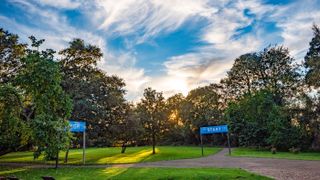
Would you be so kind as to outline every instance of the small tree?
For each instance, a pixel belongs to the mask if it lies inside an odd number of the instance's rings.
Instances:
[[[126,149],[127,146],[136,141],[140,137],[143,132],[143,127],[142,129],[141,123],[137,117],[135,110],[133,105],[129,104],[125,104],[124,111],[125,111],[122,117],[119,117],[117,121],[111,126],[112,130],[111,130],[113,135],[115,138],[116,142],[121,143],[122,149],[121,148],[121,153],[125,153]]]
[[[166,117],[166,113],[164,97],[163,97],[162,93],[156,92],[157,91],[150,89],[152,88],[148,88],[144,90],[144,96],[140,103],[138,103],[137,108],[138,116],[142,123],[148,136],[151,137],[153,149],[153,154],[155,154],[156,139],[160,134],[160,133],[164,131],[163,126],[164,128]]]

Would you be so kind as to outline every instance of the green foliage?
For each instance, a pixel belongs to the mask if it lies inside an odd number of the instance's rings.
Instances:
[[[20,117],[22,110],[22,99],[16,88],[10,85],[1,85],[0,88],[0,146],[0,155],[4,154],[8,152],[17,150],[23,146],[27,144],[30,137],[30,130],[28,122],[23,121]]]
[[[10,33],[0,28],[0,83],[6,83],[13,80],[21,66],[20,59],[21,58],[25,55],[26,45],[27,44],[22,44],[18,42],[18,36]]]
[[[227,78],[223,79],[222,79],[221,83],[225,85],[226,94],[229,99],[234,99],[239,98],[245,94],[250,94],[255,91],[258,87],[259,75],[259,66],[258,66],[260,59],[259,55],[254,53],[255,54],[245,54],[240,56],[239,58],[235,59],[234,63],[232,67],[227,73]]]
[[[318,26],[314,24],[313,28],[314,36],[311,41],[309,49],[305,57],[305,67],[309,69],[308,70],[305,78],[308,85],[318,87],[320,87],[320,30]]]
[[[220,124],[222,121],[222,106],[220,96],[218,93],[218,87],[214,84],[210,84],[212,85],[197,88],[190,91],[183,104],[182,113],[182,117],[184,120],[184,124],[188,129],[190,135],[189,135],[188,139],[190,143],[194,142],[198,144],[199,140],[199,129],[201,126],[216,125]]]
[[[122,79],[116,76],[108,76],[102,71],[96,67],[97,62],[102,58],[102,53],[100,48],[87,44],[82,39],[75,39],[69,43],[69,47],[59,52],[62,57],[59,63],[62,69],[63,75],[62,85],[67,94],[69,94],[73,101],[72,119],[86,121],[88,126],[88,146],[101,146],[112,145],[112,140],[115,138],[109,138],[117,135],[112,126],[116,125],[119,121],[123,120],[126,113],[126,104],[124,96],[125,92],[124,89],[125,84]]]
[[[27,56],[21,60],[23,67],[20,71],[17,77],[16,84],[25,92],[24,96],[29,97],[31,106],[34,111],[32,120],[29,122],[32,129],[32,140],[34,147],[36,145],[35,158],[39,157],[42,152],[44,152],[46,159],[54,159],[60,150],[64,150],[67,146],[69,144],[71,135],[68,130],[68,123],[67,121],[70,116],[72,108],[72,104],[69,97],[64,92],[61,86],[61,73],[58,64],[52,59],[53,55],[51,50],[40,52],[36,50],[29,50]],[[32,44],[37,47],[41,44],[41,40],[37,42],[35,38],[29,38],[33,41]]]
[[[293,64],[293,58],[290,57],[289,50],[281,46],[270,47],[259,53],[253,54],[247,54],[243,55],[236,59],[234,64],[230,71],[228,71],[227,77],[220,82],[225,86],[224,92],[225,90],[227,97],[224,98],[231,99],[236,99],[241,97],[246,94],[251,94],[258,90],[264,89],[268,89],[272,93],[276,100],[277,104],[282,105],[287,101],[285,100],[290,100],[295,94],[299,85],[299,79],[301,75],[298,70],[298,66]]]
[[[137,104],[137,109],[138,117],[145,129],[145,131],[147,135],[152,142],[153,148],[153,154],[155,154],[155,152],[156,138],[160,136],[159,135],[165,131],[164,127],[166,122],[167,112],[163,95],[160,93],[155,91],[150,88],[148,88],[144,90],[143,98],[140,103]]]
[[[276,147],[282,149],[287,149],[293,146],[297,146],[300,139],[300,132],[298,128],[292,125],[290,120],[285,110],[281,107],[274,101],[272,93],[268,91],[263,90],[258,92],[252,96],[247,95],[238,102],[231,103],[226,110],[226,117],[229,122],[231,130],[233,136],[235,136],[240,146],[269,146]]]
[[[169,131],[165,132],[161,140],[162,144],[180,145],[187,144],[185,139],[188,139],[188,129],[185,125],[184,119],[182,117],[183,104],[185,103],[185,98],[181,93],[173,95],[166,100],[166,107],[168,114],[166,126],[167,129],[171,129]]]
[[[114,139],[115,144],[121,144],[122,148],[121,152],[125,154],[126,147],[129,145],[136,145],[143,136],[141,135],[145,132],[143,128],[139,118],[138,119],[137,113],[133,105],[131,104],[127,104],[124,110],[125,111],[122,116],[118,117],[116,122],[113,123],[110,128]]]

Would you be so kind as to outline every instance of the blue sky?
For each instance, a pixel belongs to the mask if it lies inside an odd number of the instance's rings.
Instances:
[[[199,86],[220,81],[232,65],[234,59],[242,54],[261,50],[271,44],[283,45],[289,48],[293,57],[298,61],[304,56],[312,35],[311,27],[313,23],[320,24],[320,0],[285,0],[281,1],[271,0],[253,0],[247,1],[231,0],[104,0],[2,0],[0,6],[0,27],[19,35],[22,42],[27,42],[27,37],[31,35],[46,39],[44,48],[52,48],[58,51],[66,47],[68,42],[75,38],[82,38],[87,42],[99,46],[103,51],[104,57],[99,63],[99,67],[109,74],[115,74],[125,79],[128,99],[134,101],[141,97],[143,89],[149,86],[163,92],[167,96],[180,92],[186,95],[188,91]]]

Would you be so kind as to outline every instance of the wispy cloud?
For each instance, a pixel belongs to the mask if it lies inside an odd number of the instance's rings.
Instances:
[[[34,4],[35,3],[43,6],[47,6],[62,9],[74,9],[80,7],[81,4],[85,2],[84,0],[32,0]]]
[[[161,33],[168,33],[173,31],[180,27],[188,20],[195,20],[200,17],[208,16],[213,12],[217,10],[213,7],[209,6],[207,0],[200,0],[196,1],[192,0],[185,0],[182,2],[178,0],[124,0],[120,1],[108,0],[96,0],[96,6],[97,10],[93,13],[95,22],[100,29],[104,29],[110,35],[116,35],[120,36],[127,35],[136,35],[136,43],[141,43],[149,38],[153,38]]]
[[[23,14],[17,16],[29,22],[24,24],[19,20],[0,15],[0,25],[19,35],[24,38],[32,34],[47,40],[46,48],[62,49],[67,46],[67,42],[77,37],[101,47],[104,53],[104,59],[98,65],[109,74],[115,74],[123,78],[127,85],[128,99],[137,100],[142,94],[143,89],[149,86],[163,92],[167,96],[180,92],[185,94],[193,88],[218,81],[225,76],[226,72],[232,65],[234,59],[242,54],[260,50],[271,43],[283,44],[289,48],[293,56],[300,60],[304,55],[312,34],[311,27],[313,23],[320,23],[319,0],[299,0],[287,4],[277,5],[267,4],[262,0],[243,1],[239,0],[219,0],[215,1],[205,0],[116,0],[95,0],[91,1],[75,0],[8,0],[15,6],[20,7]],[[196,46],[184,53],[164,58],[159,64],[158,72],[151,75],[138,57],[134,47],[144,43],[151,44],[158,48],[163,48],[157,45],[156,38],[167,35],[183,28],[187,28],[191,26],[198,31],[193,35],[202,46]],[[66,10],[79,11],[84,19],[81,27],[76,27],[70,23],[73,19],[64,14]],[[114,50],[109,41],[118,37],[124,38],[125,48]],[[267,24],[271,25],[271,31]]]

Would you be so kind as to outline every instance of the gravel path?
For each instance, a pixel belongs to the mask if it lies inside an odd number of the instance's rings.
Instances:
[[[320,180],[320,161],[289,160],[285,159],[254,158],[224,156],[228,153],[228,149],[224,149],[217,154],[206,157],[193,159],[187,159],[167,161],[150,162],[131,164],[102,165],[90,165],[85,167],[165,167],[186,168],[209,167],[234,168],[240,168],[263,175],[283,180]],[[43,167],[53,167],[48,165],[47,166],[41,165],[19,164],[8,163],[4,164],[0,164],[0,165],[21,166],[27,166],[36,168]],[[76,167],[69,165],[63,165],[63,167]],[[83,167],[85,166],[76,166],[79,167]]]

